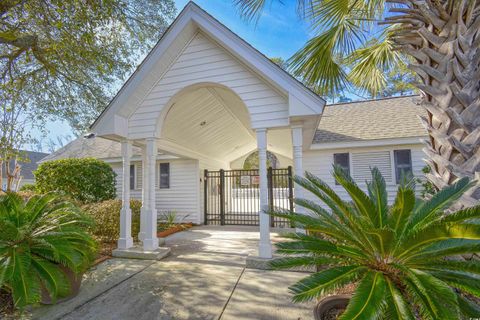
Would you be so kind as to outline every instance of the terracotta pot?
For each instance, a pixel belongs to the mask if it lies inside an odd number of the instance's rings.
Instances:
[[[70,285],[70,289],[71,289],[70,293],[66,296],[57,297],[57,298],[54,302],[50,295],[45,286],[42,286],[41,291],[41,303],[44,304],[50,305],[55,303],[59,303],[70,299],[74,297],[79,293],[82,280],[83,276],[83,272],[79,274],[75,274],[71,269],[63,266],[60,266],[61,271],[65,274]]]
[[[329,296],[321,300],[317,304],[314,309],[314,314],[315,320],[322,320],[326,319],[326,314],[332,309],[346,309],[347,306],[352,296],[344,293],[343,295],[335,295]]]

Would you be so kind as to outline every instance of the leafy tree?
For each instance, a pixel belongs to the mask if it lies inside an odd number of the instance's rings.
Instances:
[[[259,164],[258,151],[256,151],[247,156],[247,157],[244,162],[243,169],[248,170],[254,169],[258,169],[259,168]],[[269,151],[267,151],[267,167],[278,168],[279,164],[279,162],[277,158],[274,154]]]
[[[0,4],[0,90],[15,87],[30,94],[29,105],[37,110],[47,110],[51,113],[69,121],[73,128],[80,130],[84,129],[108,102],[117,86],[132,70],[139,57],[152,47],[177,11],[172,0],[101,0],[97,1],[77,0],[3,0]]]
[[[4,185],[3,177],[5,177],[5,191],[17,191],[21,177],[21,167],[20,162],[30,161],[22,150],[23,146],[28,143],[33,143],[39,140],[31,135],[29,128],[35,128],[40,134],[44,133],[43,126],[47,116],[41,112],[32,112],[28,107],[29,99],[31,96],[24,93],[20,94],[18,90],[0,90],[0,190]]]
[[[409,185],[399,187],[394,205],[389,206],[385,181],[378,169],[372,169],[372,180],[367,184],[368,192],[364,192],[345,171],[336,166],[333,175],[353,201],[343,201],[340,196],[323,181],[308,173],[305,178],[296,177],[295,181],[315,196],[330,211],[325,210],[318,202],[302,199],[295,199],[297,204],[309,210],[309,214],[289,212],[274,212],[273,215],[287,219],[293,224],[303,226],[310,234],[297,233],[289,236],[289,241],[277,243],[277,252],[287,256],[273,260],[273,267],[280,268],[323,266],[320,270],[291,286],[294,301],[305,301],[329,294],[352,283],[357,284],[352,298],[340,319],[437,319],[480,318],[480,307],[465,297],[470,295],[479,297],[480,265],[474,261],[462,261],[452,258],[457,254],[477,253],[480,249],[480,226],[477,222],[480,217],[480,205],[445,215],[445,209],[449,208],[461,195],[473,186],[466,177],[437,193],[428,202],[415,198],[415,190]]]
[[[383,88],[381,95],[385,97],[395,96],[399,95],[401,96],[414,93],[416,90],[414,84],[417,80],[413,72],[409,70],[406,64],[401,63],[386,74],[386,85],[384,90]]]
[[[270,59],[270,60],[276,64],[281,68],[284,70],[287,70],[288,68],[288,64],[283,58],[279,57],[274,57]]]
[[[297,0],[299,11],[311,24],[314,36],[288,61],[293,74],[303,78],[306,84],[322,94],[339,91],[344,87],[352,84],[367,91],[373,96],[380,94],[387,84],[386,74],[405,61],[411,61],[409,67],[421,81],[415,85],[421,92],[421,101],[428,115],[422,119],[428,129],[429,139],[426,150],[431,171],[427,178],[439,189],[452,184],[460,178],[465,177],[473,178],[480,169],[480,120],[480,85],[480,0],[474,0],[309,0]],[[258,19],[267,4],[278,0],[234,0],[242,15],[249,19]],[[472,188],[459,202],[465,206],[475,205],[480,197],[480,188]]]
[[[116,174],[108,164],[100,160],[92,158],[83,158],[79,159],[73,158],[71,159],[64,159],[49,161],[40,164],[34,172],[36,181],[35,186],[37,192],[41,194],[51,192],[60,192],[82,203],[89,203],[107,200],[114,199],[116,194],[115,181]]]
[[[33,196],[26,203],[18,194],[10,193],[0,197],[0,253],[0,288],[5,289],[13,295],[15,306],[21,308],[29,304],[40,302],[42,287],[48,292],[52,299],[68,295],[71,289],[66,275],[60,266],[67,268],[78,274],[84,271],[89,267],[96,249],[96,244],[86,231],[91,222],[80,210],[71,204],[61,200],[56,195]]]

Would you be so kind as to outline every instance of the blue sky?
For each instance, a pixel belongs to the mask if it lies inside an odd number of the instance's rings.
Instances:
[[[307,24],[299,19],[295,12],[295,0],[285,0],[282,5],[279,1],[275,2],[266,9],[258,23],[247,22],[240,18],[232,0],[195,0],[196,3],[229,28],[256,48],[269,57],[281,57],[286,60],[296,52],[309,39],[309,29]],[[68,124],[61,121],[52,121],[47,124],[47,129],[49,133],[45,141],[51,139],[55,140],[59,136],[71,136],[73,139],[73,134]],[[188,2],[188,0],[176,0],[175,2],[179,13]]]

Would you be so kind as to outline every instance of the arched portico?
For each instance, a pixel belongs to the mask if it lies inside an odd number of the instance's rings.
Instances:
[[[269,218],[261,211],[267,207],[267,149],[293,160],[295,173],[302,175],[302,149],[310,145],[324,105],[324,101],[236,36],[191,2],[180,14],[172,26],[92,127],[98,136],[122,142],[123,167],[122,190],[121,232],[118,244],[120,250],[128,250],[133,244],[131,233],[130,186],[129,174],[132,144],[142,149],[142,202],[140,238],[145,251],[156,250],[159,246],[156,234],[158,198],[156,187],[158,172],[157,164],[159,155],[197,161],[197,172],[191,178],[194,183],[199,183],[202,166],[206,168],[227,169],[232,161],[255,150],[259,151],[260,199],[260,234],[259,257],[270,258],[272,254],[269,235]],[[301,189],[296,187],[296,196],[300,195]]]

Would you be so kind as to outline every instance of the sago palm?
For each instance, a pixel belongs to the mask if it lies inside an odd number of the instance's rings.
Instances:
[[[88,267],[95,251],[95,241],[84,231],[90,220],[72,204],[61,200],[56,195],[33,196],[26,202],[13,192],[0,197],[0,287],[4,288],[12,294],[15,305],[20,308],[26,305],[40,301],[42,288],[48,291],[53,300],[69,293],[69,283],[60,266],[68,268],[77,273],[81,272]]]
[[[312,25],[314,36],[289,61],[293,73],[322,94],[338,91],[352,83],[376,96],[386,85],[385,73],[397,68],[398,64],[407,64],[418,76],[421,82],[416,85],[421,92],[421,100],[428,116],[422,118],[430,137],[425,149],[428,156],[428,163],[431,168],[428,178],[439,189],[451,184],[461,177],[474,178],[480,167],[480,0],[297,0],[299,11]],[[281,0],[233,0],[246,18],[258,18],[267,3],[277,2]],[[477,186],[464,194],[460,202],[465,206],[474,205],[480,198],[480,190]],[[390,27],[382,27],[385,23]]]
[[[289,212],[276,212],[272,213],[304,227],[309,234],[291,234],[289,241],[277,243],[278,253],[288,255],[272,261],[275,268],[289,268],[303,266],[316,266],[320,270],[301,280],[290,288],[294,296],[294,301],[304,301],[323,296],[351,284],[356,287],[351,300],[341,319],[443,319],[447,320],[480,317],[480,308],[467,298],[480,295],[480,264],[476,261],[456,260],[455,255],[480,252],[480,205],[448,214],[444,211],[462,196],[472,185],[466,177],[441,191],[426,201],[415,198],[414,186],[408,185],[399,186],[394,204],[388,206],[385,180],[377,169],[372,169],[372,180],[367,185],[368,192],[364,192],[341,168],[334,168],[334,177],[353,201],[344,201],[324,182],[307,172],[306,178],[295,178],[296,182],[315,196],[319,201],[297,199],[295,203],[309,210],[308,215]]]

